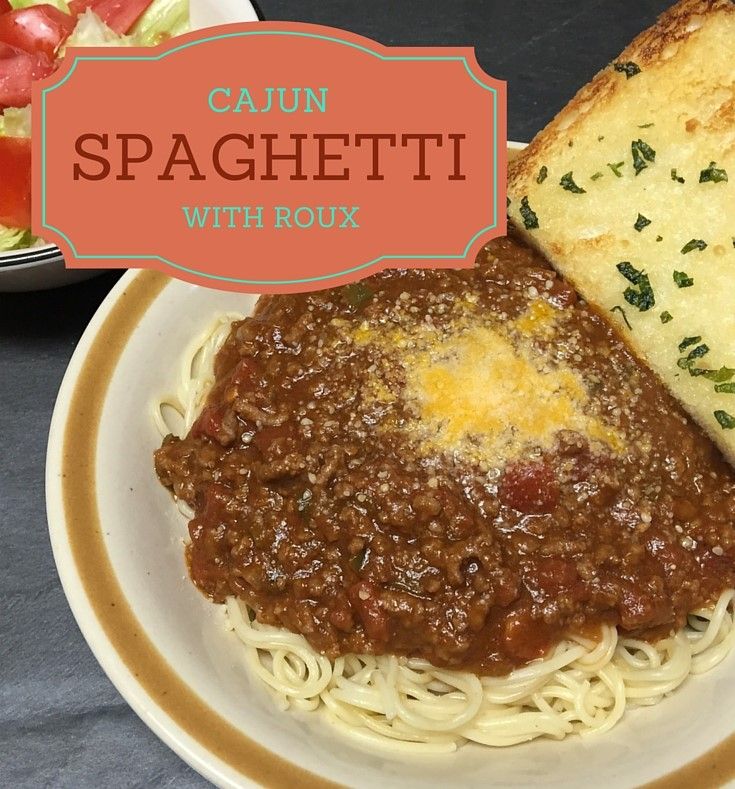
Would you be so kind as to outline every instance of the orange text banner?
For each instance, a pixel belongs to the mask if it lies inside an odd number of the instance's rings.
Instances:
[[[61,246],[70,267],[148,267],[206,286],[253,292],[305,291],[340,285],[388,267],[463,267],[471,265],[482,243],[505,232],[506,108],[505,84],[484,74],[467,48],[390,48],[341,30],[296,23],[252,23],[209,29],[177,38],[156,49],[72,49],[54,80],[35,85],[34,233]]]

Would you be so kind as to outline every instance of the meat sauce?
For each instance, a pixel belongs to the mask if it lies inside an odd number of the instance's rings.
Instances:
[[[260,299],[255,315],[235,324],[215,363],[216,383],[198,420],[185,438],[167,437],[154,457],[159,480],[194,509],[187,552],[192,581],[215,602],[233,594],[251,604],[260,620],[303,634],[315,649],[331,657],[349,653],[388,653],[421,657],[436,665],[498,676],[541,656],[569,632],[593,633],[604,623],[651,640],[685,624],[687,613],[710,602],[735,582],[735,473],[652,374],[637,361],[611,327],[534,253],[511,238],[492,242],[468,271],[389,271],[341,289]]]

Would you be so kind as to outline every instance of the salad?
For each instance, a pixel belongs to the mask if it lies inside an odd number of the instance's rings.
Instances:
[[[40,242],[31,235],[31,86],[33,81],[47,77],[58,67],[68,47],[91,46],[152,46],[189,29],[189,0],[72,0],[67,4],[66,0],[0,0],[0,252],[26,248]]]

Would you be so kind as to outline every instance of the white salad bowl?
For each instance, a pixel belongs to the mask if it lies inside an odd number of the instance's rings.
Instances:
[[[100,270],[78,269],[66,269],[61,249],[51,244],[43,244],[32,248],[0,252],[0,292],[18,292],[50,289],[83,281],[99,274]],[[252,4],[247,0],[190,0],[190,14],[191,28],[195,30],[229,23],[257,21],[258,17]]]

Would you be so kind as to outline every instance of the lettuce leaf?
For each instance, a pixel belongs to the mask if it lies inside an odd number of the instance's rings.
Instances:
[[[53,6],[65,13],[69,14],[70,12],[69,8],[65,0],[10,0],[10,4],[13,9],[22,9],[41,4],[42,2]]]
[[[0,225],[0,252],[6,252],[29,247],[33,245],[36,241],[29,230],[25,229],[10,228]]]
[[[62,48],[61,56],[68,47],[111,46],[153,46],[171,37],[181,34],[189,29],[189,0],[154,0],[138,21],[128,35],[120,35],[111,29],[89,8],[78,17],[76,26]]]
[[[27,138],[31,136],[31,106],[21,108],[7,108],[0,115],[0,136],[11,137],[18,137]]]
[[[154,46],[170,38],[181,34],[189,30],[189,0],[154,0],[137,22],[130,32],[136,44],[143,46]]]
[[[61,55],[70,47],[111,46],[132,46],[136,43],[128,36],[121,36],[107,26],[91,9],[88,9],[78,17],[76,26],[62,48]]]

